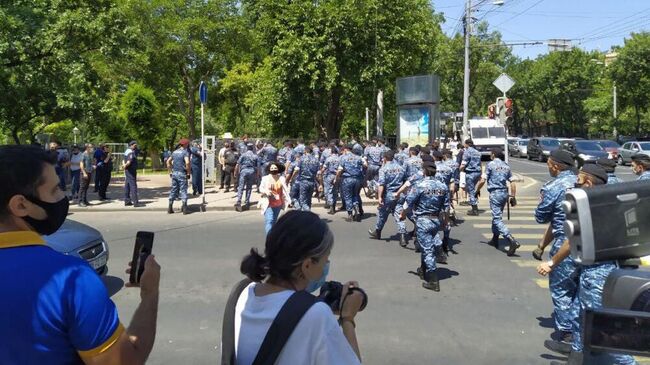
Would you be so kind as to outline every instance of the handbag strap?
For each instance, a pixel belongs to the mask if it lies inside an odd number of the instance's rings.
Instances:
[[[306,291],[297,291],[286,301],[272,323],[267,333],[255,359],[252,365],[274,365],[283,348],[297,325],[304,315],[313,304],[317,302],[317,298]]]
[[[222,330],[222,344],[221,365],[236,365],[235,336],[235,311],[237,302],[242,292],[253,281],[247,278],[246,278],[237,283],[232,289],[229,296],[224,310]]]

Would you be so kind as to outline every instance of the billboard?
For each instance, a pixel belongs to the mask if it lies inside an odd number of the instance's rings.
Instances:
[[[427,105],[421,105],[416,107],[399,108],[399,125],[398,129],[399,133],[399,143],[407,142],[410,146],[421,145],[423,146],[430,142],[429,138],[431,123],[431,108]]]

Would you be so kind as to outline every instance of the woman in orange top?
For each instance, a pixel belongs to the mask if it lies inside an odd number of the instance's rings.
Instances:
[[[265,232],[268,233],[279,217],[281,210],[285,208],[290,201],[285,177],[283,173],[285,169],[283,165],[276,162],[272,162],[267,167],[266,176],[263,177],[260,184],[261,199],[258,205],[265,218]]]

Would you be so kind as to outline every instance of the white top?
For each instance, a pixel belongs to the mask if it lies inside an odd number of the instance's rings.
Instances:
[[[80,170],[80,162],[81,162],[83,158],[83,155],[80,151],[77,155],[71,154],[70,157],[70,168],[73,172],[74,171]]]
[[[320,302],[313,305],[305,314],[296,327],[286,343],[275,364],[280,365],[337,365],[360,364],[359,360],[343,333],[341,328],[331,310],[326,304]],[[288,290],[263,296],[256,296],[254,290],[256,283],[252,283],[243,291],[238,300],[235,311],[235,344],[237,365],[251,365],[255,359],[263,341],[273,321],[288,298],[295,292]]]

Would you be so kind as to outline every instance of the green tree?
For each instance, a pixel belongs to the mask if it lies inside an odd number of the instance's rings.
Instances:
[[[159,105],[152,90],[146,87],[142,83],[134,82],[129,84],[127,90],[122,97],[119,115],[122,120],[126,125],[131,134],[138,142],[142,149],[151,153],[159,152],[160,142],[160,122]]]

